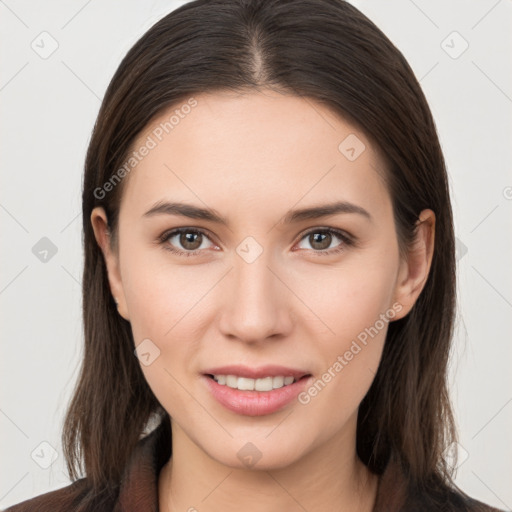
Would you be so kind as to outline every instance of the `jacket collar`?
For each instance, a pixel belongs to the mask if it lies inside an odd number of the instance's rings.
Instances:
[[[138,512],[142,510],[149,512],[158,512],[158,479],[160,471],[171,455],[171,437],[170,420],[167,415],[158,427],[138,442],[126,469],[122,479],[116,504],[112,512]]]

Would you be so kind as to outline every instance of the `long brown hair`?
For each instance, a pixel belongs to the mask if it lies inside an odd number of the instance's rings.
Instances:
[[[381,363],[371,388],[359,407],[356,448],[361,459],[374,473],[381,473],[392,456],[405,470],[411,486],[438,494],[454,485],[442,452],[456,437],[447,388],[447,366],[454,319],[455,297],[455,262],[453,225],[446,169],[433,118],[417,79],[402,54],[368,18],[344,0],[198,0],[185,4],[160,20],[135,44],[122,61],[105,94],[87,153],[83,186],[83,241],[85,256],[83,279],[83,309],[85,350],[79,379],[64,422],[63,443],[70,477],[75,480],[84,469],[94,495],[114,493],[134,446],[146,431],[150,418],[169,419],[147,384],[135,354],[130,324],[118,315],[108,284],[105,262],[94,237],[90,217],[93,207],[104,206],[115,245],[118,215],[124,180],[107,193],[97,193],[122,166],[136,137],[158,113],[197,94],[221,90],[255,90],[267,87],[319,101],[361,128],[387,160],[385,176],[393,204],[397,236],[402,250],[412,241],[419,212],[428,207],[436,213],[434,256],[428,280],[414,307],[404,319],[390,323]]]

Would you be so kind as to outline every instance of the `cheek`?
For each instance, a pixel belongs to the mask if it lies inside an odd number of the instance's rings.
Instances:
[[[164,249],[145,251],[134,248],[126,251],[126,255],[122,260],[122,271],[123,286],[132,328],[135,340],[146,337],[164,340],[171,338],[185,324],[190,331],[192,321],[199,323],[202,310],[200,302],[208,291],[221,278],[223,270],[219,267],[206,271],[195,265],[179,265],[170,263],[171,257],[165,258]]]
[[[300,272],[288,276],[289,282],[294,282],[294,290],[299,297],[304,298],[303,317],[308,319],[305,325],[311,330],[310,335],[314,338],[319,336],[338,348],[343,348],[343,344],[358,336],[359,333],[370,327],[390,308],[393,295],[396,270],[395,265],[381,260],[379,263],[353,259],[337,267],[319,268],[307,274]]]
[[[145,347],[143,353],[151,353],[149,358],[139,357],[145,378],[157,398],[167,410],[180,410],[191,405],[180,384],[185,381],[185,373],[193,368],[193,361],[201,336],[200,329],[205,323],[202,319],[206,313],[202,300],[225,270],[220,268],[209,273],[202,271],[196,266],[170,264],[162,254],[154,254],[158,251],[145,251],[127,247],[126,252],[121,259],[122,265],[121,269],[124,291],[129,313],[130,323],[135,345]],[[147,359],[151,360],[150,364],[146,365]]]
[[[316,327],[309,332],[309,337],[316,340],[316,350],[323,365],[316,374],[317,379],[303,396],[302,403],[306,404],[313,401],[328,414],[338,417],[340,421],[355,410],[368,390],[377,371],[382,353],[389,324],[401,309],[399,304],[392,305],[393,289],[396,271],[394,259],[390,256],[388,259],[380,258],[380,263],[365,261],[361,261],[332,271],[328,274],[318,275],[317,279],[304,281],[302,292],[308,299],[308,304],[314,305],[314,314],[324,322],[310,322]],[[329,411],[334,404],[340,405],[330,412]]]
[[[370,387],[379,366],[389,324],[395,314],[395,310],[386,306],[385,293],[370,295],[362,293],[339,294],[340,299],[336,305],[332,304],[325,318],[334,332],[325,334],[316,338],[317,342],[316,354],[323,364],[316,373],[314,381],[299,397],[299,402],[309,409],[313,417],[322,418],[321,424],[328,418],[331,425],[342,425],[355,413]]]

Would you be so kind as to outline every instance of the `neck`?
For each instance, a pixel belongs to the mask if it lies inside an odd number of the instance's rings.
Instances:
[[[230,468],[207,456],[181,429],[173,427],[173,456],[161,470],[159,478],[159,507],[162,512],[197,511],[206,512],[220,510],[227,512],[243,510],[247,512],[265,512],[277,510],[288,512],[312,512],[329,510],[369,512],[373,510],[379,477],[370,472],[357,456],[355,449],[355,428],[349,444],[347,437],[328,441],[312,450],[308,454],[286,467],[266,470]]]

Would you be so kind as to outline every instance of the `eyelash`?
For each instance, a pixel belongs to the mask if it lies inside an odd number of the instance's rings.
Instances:
[[[323,250],[311,250],[317,256],[330,256],[344,251],[346,247],[355,246],[355,241],[352,237],[341,231],[333,228],[313,228],[301,235],[299,242],[307,236],[314,233],[333,234],[343,242],[333,249]],[[187,233],[201,234],[210,239],[207,233],[200,229],[183,227],[164,232],[158,239],[158,243],[162,245],[163,249],[180,256],[190,257],[195,256],[202,252],[204,249],[198,249],[194,251],[185,251],[172,247],[167,243],[169,239],[178,234]]]

